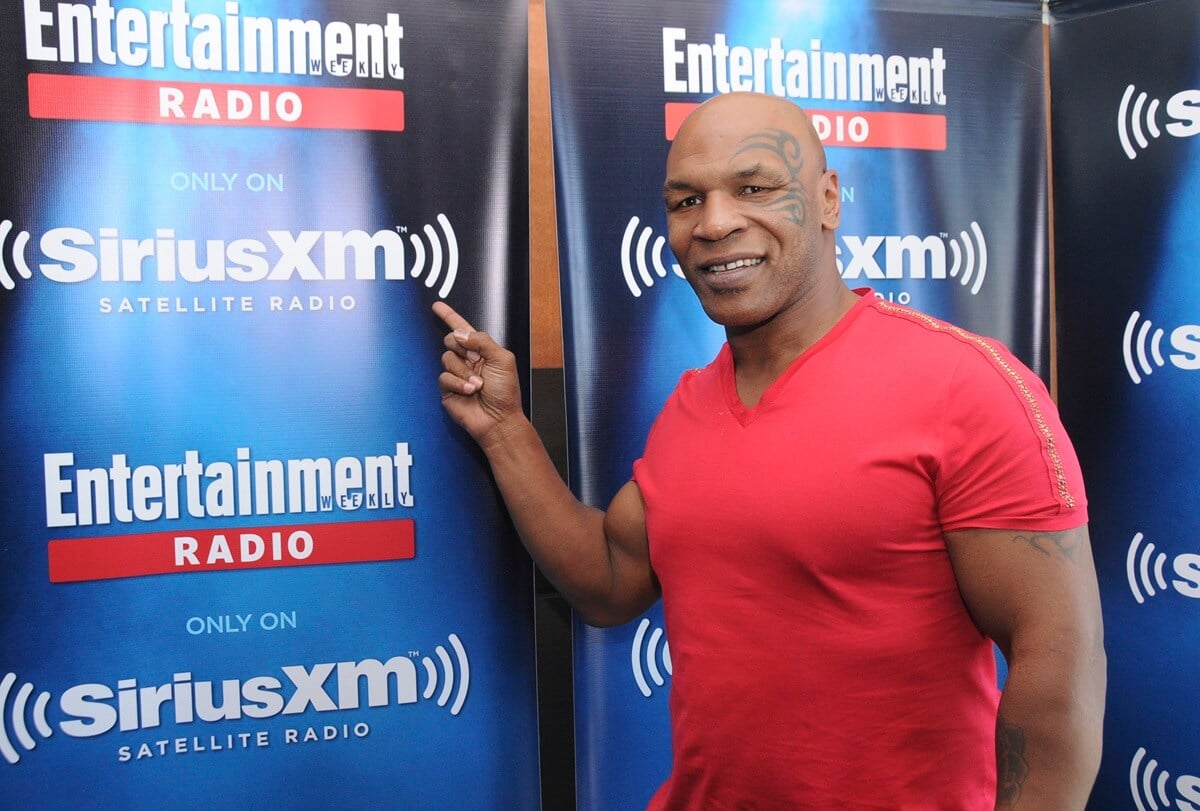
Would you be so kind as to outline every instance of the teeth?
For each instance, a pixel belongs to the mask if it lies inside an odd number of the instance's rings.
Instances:
[[[721,272],[733,270],[740,268],[759,264],[763,261],[762,258],[755,258],[751,259],[741,259],[733,261],[723,265],[713,265],[708,267],[708,271],[713,272]]]

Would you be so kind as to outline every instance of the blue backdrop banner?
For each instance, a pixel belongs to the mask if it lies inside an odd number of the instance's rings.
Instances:
[[[1200,131],[1200,11],[1193,2],[1166,0],[1149,3],[1061,3],[1052,26],[1056,278],[1060,315],[1060,407],[1074,438],[1089,488],[1091,527],[1104,610],[1109,681],[1103,762],[1090,809],[1200,809],[1200,712],[1195,688],[1200,671],[1200,647],[1194,642],[1200,611],[1200,524],[1195,501],[1200,470],[1200,374],[1200,280],[1193,265],[1200,250],[1200,144],[1192,137]]]
[[[0,171],[0,502],[5,519],[0,545],[0,785],[7,800],[25,807],[381,807],[528,808],[539,802],[530,565],[514,538],[480,455],[442,413],[436,386],[444,327],[428,312],[431,301],[444,298],[527,357],[527,116],[525,87],[527,12],[525,0],[484,4],[166,0],[28,1],[0,14],[0,81],[6,161]]]
[[[704,316],[666,246],[662,188],[664,158],[679,122],[695,104],[719,92],[754,90],[789,97],[809,112],[843,184],[842,224],[837,241],[839,267],[848,283],[1003,341],[1045,378],[1050,374],[1044,36],[1039,7],[1031,3],[771,3],[704,0],[689,3],[562,0],[547,6],[563,284],[572,487],[586,502],[603,507],[630,475],[652,421],[683,370],[708,364],[725,338]],[[632,623],[605,632],[576,625],[576,704],[579,800],[583,810],[642,807],[670,770],[666,704],[672,670],[668,631],[658,605]]]

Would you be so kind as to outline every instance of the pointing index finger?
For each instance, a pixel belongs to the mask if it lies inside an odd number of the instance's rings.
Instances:
[[[433,311],[452,331],[458,331],[475,332],[474,327],[451,307],[443,301],[437,301],[433,303]]]

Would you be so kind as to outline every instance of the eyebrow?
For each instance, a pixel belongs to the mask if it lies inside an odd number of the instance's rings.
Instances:
[[[733,177],[740,180],[745,180],[753,178],[761,178],[773,182],[785,184],[792,180],[788,173],[775,168],[764,168],[761,163],[757,163],[747,168],[734,172]]]
[[[761,163],[757,163],[751,166],[733,171],[729,176],[736,180],[745,180],[750,178],[759,177],[782,180],[784,176],[780,173],[772,170],[764,170]],[[686,181],[668,178],[665,182],[663,188],[663,193],[667,194],[671,192],[687,192],[696,191],[697,187]]]
[[[760,162],[739,169],[735,169],[726,177],[739,181],[744,181],[756,178],[760,178],[766,182],[786,185],[795,180],[785,171],[765,166]],[[667,178],[663,186],[663,193],[664,197],[674,193],[690,193],[698,191],[697,187],[684,180]]]

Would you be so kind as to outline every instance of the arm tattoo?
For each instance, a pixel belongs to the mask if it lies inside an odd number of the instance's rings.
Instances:
[[[1052,556],[1056,553],[1064,559],[1072,563],[1078,563],[1081,545],[1078,530],[1066,530],[1068,531],[1025,534],[1015,534],[1011,537],[1012,541],[1026,544],[1043,555]]]
[[[805,200],[806,191],[800,179],[804,164],[803,151],[797,138],[786,130],[772,129],[749,136],[743,142],[743,146],[736,152],[734,157],[758,150],[766,150],[777,156],[782,162],[789,176],[789,181],[783,194],[771,203],[770,208],[782,210],[797,225],[804,225],[807,219]]]
[[[1029,773],[1029,767],[1025,757],[1025,738],[1023,729],[998,719],[996,733],[997,779],[997,806],[1013,805],[1019,800],[1022,786]]]

